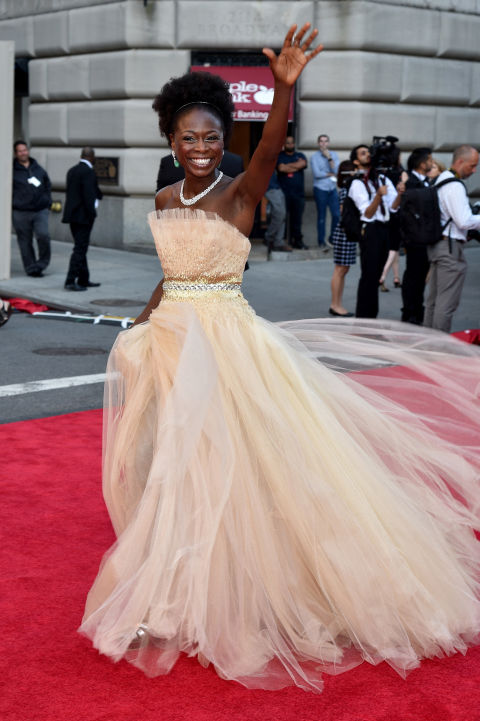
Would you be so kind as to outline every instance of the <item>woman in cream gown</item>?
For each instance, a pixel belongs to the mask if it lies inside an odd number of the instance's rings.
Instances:
[[[384,659],[403,675],[423,659],[464,650],[478,639],[480,624],[478,530],[480,510],[479,388],[480,353],[448,335],[408,325],[360,319],[318,319],[272,324],[256,316],[241,294],[242,273],[250,248],[248,237],[255,207],[264,193],[284,137],[291,89],[306,63],[321,50],[309,50],[316,34],[306,27],[290,28],[279,56],[265,48],[275,81],[275,97],[264,133],[247,171],[233,180],[218,173],[225,138],[231,127],[229,92],[221,79],[198,73],[170,81],[154,102],[162,128],[185,171],[185,181],[161,190],[149,221],[165,276],[135,327],[120,334],[109,358],[104,435],[104,496],[118,540],[105,556],[89,596],[81,629],[99,650],[116,661],[124,657],[152,676],[169,672],[181,652],[213,665],[219,675],[253,688],[277,688],[290,684],[321,691],[323,673],[339,673],[365,660],[376,665]]]

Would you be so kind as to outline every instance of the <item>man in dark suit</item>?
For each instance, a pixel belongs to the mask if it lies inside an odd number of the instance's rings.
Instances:
[[[72,291],[83,291],[90,287],[97,287],[101,284],[90,282],[88,266],[86,258],[92,229],[96,215],[96,209],[103,193],[99,190],[93,165],[95,157],[94,148],[86,147],[82,149],[80,162],[68,170],[66,182],[66,196],[64,212],[62,222],[69,223],[74,240],[74,245],[65,282],[65,289]]]
[[[424,313],[424,294],[426,279],[430,265],[426,246],[418,246],[408,242],[408,238],[405,238],[406,262],[406,269],[402,281],[402,298],[403,302],[402,315],[402,321],[419,325],[423,325]],[[428,187],[429,183],[427,174],[432,167],[433,161],[431,148],[425,147],[414,149],[408,159],[407,164],[409,178],[406,182],[406,190],[410,189]]]
[[[156,192],[167,186],[183,180],[185,176],[182,165],[175,166],[172,155],[170,153],[161,158],[157,179]],[[226,175],[233,178],[240,174],[244,169],[242,157],[238,155],[225,150],[223,158],[220,164],[219,169]]]

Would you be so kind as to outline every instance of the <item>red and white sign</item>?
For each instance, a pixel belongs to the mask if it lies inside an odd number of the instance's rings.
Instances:
[[[235,107],[234,116],[234,121],[257,121],[262,122],[267,119],[273,99],[274,90],[272,74],[268,66],[191,66],[191,72],[208,72],[219,76],[229,83],[230,89]],[[288,120],[293,122],[293,92],[289,110]]]

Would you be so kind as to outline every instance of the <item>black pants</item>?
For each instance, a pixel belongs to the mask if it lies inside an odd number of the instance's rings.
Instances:
[[[388,255],[389,245],[388,225],[379,221],[374,221],[367,224],[364,235],[360,243],[360,257],[361,273],[357,293],[356,316],[366,318],[377,318],[379,306],[379,280]]]
[[[86,286],[89,280],[89,273],[86,256],[88,249],[91,231],[93,226],[93,220],[90,224],[70,223],[70,227],[74,240],[74,245],[70,260],[69,267],[65,283],[70,284],[77,282],[79,285]]]
[[[407,245],[406,250],[406,269],[402,281],[402,298],[403,302],[402,315],[402,321],[420,325],[422,325],[424,317],[424,293],[427,273],[430,265],[426,248]]]
[[[287,240],[295,247],[300,247],[303,245],[302,224],[302,220],[305,203],[305,199],[304,196],[285,193],[285,200],[287,212]]]
[[[48,266],[51,257],[50,240],[48,229],[48,222],[49,210],[47,208],[39,211],[33,211],[13,210],[12,219],[25,271],[28,275],[42,271]],[[38,247],[38,259],[36,256],[33,244],[33,236],[35,235]]]

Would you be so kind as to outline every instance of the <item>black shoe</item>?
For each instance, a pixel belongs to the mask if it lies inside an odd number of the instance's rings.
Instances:
[[[284,244],[280,246],[274,246],[270,249],[275,252],[292,252],[292,247],[287,244]]]
[[[39,271],[34,271],[26,274],[29,276],[32,277],[38,277],[40,278],[45,276],[41,270],[37,270]]]
[[[88,281],[86,285],[81,284],[79,283],[83,288],[98,287],[102,284]]]
[[[64,287],[66,290],[75,291],[86,291],[88,287],[79,285],[78,284],[74,282],[75,283],[65,283]]]
[[[0,326],[6,323],[9,319],[13,311],[12,305],[7,301],[2,301],[0,298]]]
[[[350,312],[344,313],[340,313],[336,312],[333,308],[330,307],[329,310],[329,314],[336,317],[353,317],[354,314]]]

